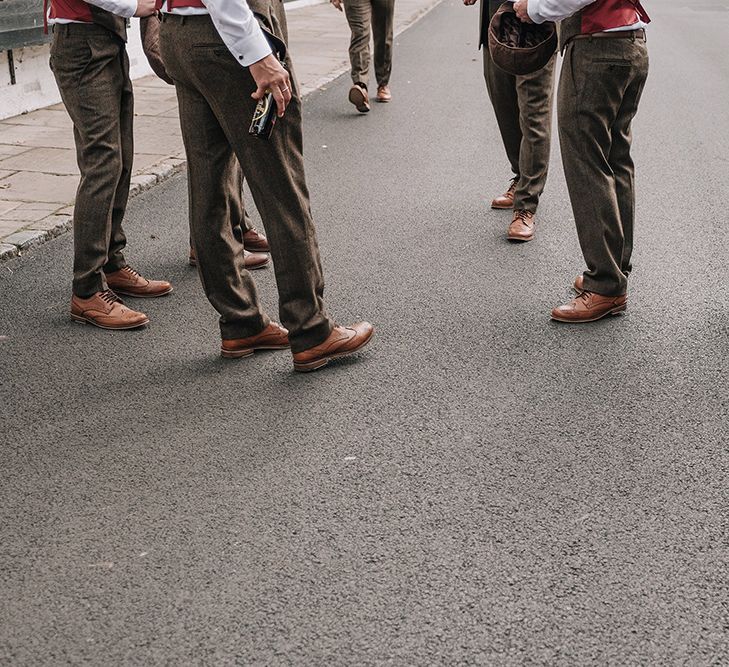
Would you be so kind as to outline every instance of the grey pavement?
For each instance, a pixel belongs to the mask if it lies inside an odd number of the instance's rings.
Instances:
[[[728,2],[707,2],[696,12],[683,0],[667,0],[650,6],[652,71],[634,136],[639,192],[637,248],[628,315],[579,328],[549,322],[549,308],[569,297],[569,286],[582,265],[556,149],[534,243],[513,247],[504,240],[508,214],[488,210],[486,202],[509,178],[484,89],[476,45],[477,10],[448,0],[399,38],[392,102],[358,117],[346,103],[347,78],[308,98],[305,115],[308,174],[328,282],[329,309],[343,322],[366,316],[378,326],[378,338],[368,352],[317,374],[295,375],[288,353],[261,354],[235,363],[219,358],[216,316],[205,301],[195,271],[186,266],[186,188],[184,172],[133,199],[129,217],[129,261],[141,271],[174,281],[171,297],[142,303],[153,321],[146,332],[109,333],[69,321],[71,238],[67,234],[0,266],[0,434],[0,665],[184,665],[727,664],[729,660],[728,392],[727,185],[729,66],[723,40],[729,28]],[[256,273],[264,304],[276,315],[273,274]]]

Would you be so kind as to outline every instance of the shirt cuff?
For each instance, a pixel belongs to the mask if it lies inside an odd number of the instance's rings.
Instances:
[[[118,5],[118,9],[113,10],[115,14],[124,18],[132,18],[137,10],[137,0],[116,0],[115,4]]]
[[[540,14],[540,4],[539,0],[528,0],[527,11],[530,19],[535,23],[539,24],[546,22],[546,18]]]
[[[257,25],[257,29],[250,37],[247,41],[246,39],[245,50],[239,50],[239,52],[234,54],[241,65],[247,67],[259,61],[272,53],[272,49],[262,30]]]

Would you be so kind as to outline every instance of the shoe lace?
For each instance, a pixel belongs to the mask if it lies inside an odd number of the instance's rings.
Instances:
[[[129,266],[125,266],[123,270],[127,273],[132,275],[133,277],[137,278],[141,278],[141,274],[140,274],[135,270]]]
[[[516,188],[520,177],[516,176],[511,179],[511,181],[508,190],[509,193],[514,192]]]
[[[121,300],[112,290],[108,289],[99,294],[100,298],[111,305],[118,302],[121,303]]]
[[[530,222],[532,216],[528,211],[524,210],[519,210],[515,212],[515,219],[520,219],[524,224]]]

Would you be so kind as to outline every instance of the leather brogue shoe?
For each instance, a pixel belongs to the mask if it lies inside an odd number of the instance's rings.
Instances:
[[[280,350],[289,348],[288,330],[277,323],[271,322],[263,331],[253,336],[241,339],[237,339],[223,340],[221,346],[221,355],[226,358],[243,358],[253,355],[256,350]]]
[[[513,219],[507,231],[507,237],[509,241],[525,242],[530,241],[534,238],[535,226],[534,214],[525,210],[514,210]]]
[[[303,372],[315,371],[327,365],[330,360],[347,356],[359,351],[369,343],[374,334],[374,326],[368,322],[361,322],[348,327],[336,326],[326,340],[319,345],[293,354],[294,367],[296,371]]]
[[[270,259],[269,255],[256,252],[249,252],[244,249],[244,266],[247,271],[262,269],[268,266]],[[197,259],[193,248],[190,248],[189,257],[189,262],[190,266],[197,266]]]
[[[243,234],[243,238],[244,248],[249,251],[255,253],[266,253],[270,252],[270,246],[267,238],[265,235],[254,228],[252,228]]]
[[[355,106],[360,113],[366,113],[370,111],[369,96],[366,88],[355,83],[350,89],[348,97],[349,101]]]
[[[388,85],[380,85],[377,90],[376,99],[377,103],[389,103],[392,99],[392,95],[390,89]]]
[[[86,299],[73,295],[71,305],[71,316],[74,321],[91,324],[104,329],[117,330],[134,329],[145,325],[150,321],[144,313],[133,310],[124,305],[112,290],[99,291]]]
[[[553,309],[551,315],[552,319],[560,322],[573,323],[582,323],[593,322],[609,315],[617,315],[625,311],[627,307],[627,295],[615,296],[606,296],[588,291],[582,291],[579,295],[566,304]]]
[[[146,279],[133,269],[127,266],[115,272],[105,274],[108,287],[115,293],[135,297],[149,298],[163,296],[168,294],[173,291],[172,285],[166,281]]]
[[[491,203],[491,208],[500,210],[505,209],[512,209],[514,203],[516,187],[520,177],[514,177],[511,181],[509,187],[505,193],[493,199]]]

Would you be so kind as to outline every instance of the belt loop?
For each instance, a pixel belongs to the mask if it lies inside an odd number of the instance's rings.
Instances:
[[[186,21],[187,17],[186,15],[182,15],[180,21],[181,25],[184,25]]]

